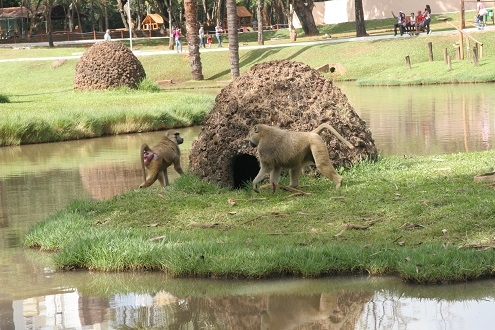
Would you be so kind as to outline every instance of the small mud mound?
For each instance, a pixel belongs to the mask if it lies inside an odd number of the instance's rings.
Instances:
[[[96,43],[85,52],[76,65],[76,71],[74,81],[74,88],[82,90],[96,90],[114,88],[122,86],[127,86],[131,88],[137,88],[138,84],[146,77],[145,71],[142,65],[135,55],[126,47],[119,42],[107,41]]]
[[[378,154],[370,131],[354,110],[341,90],[315,70],[302,63],[283,60],[261,63],[254,66],[247,72],[224,88],[218,95],[213,109],[206,119],[198,138],[193,144],[190,156],[190,170],[202,178],[232,188],[238,188],[255,177],[259,170],[259,166],[256,156],[256,149],[249,146],[248,137],[250,128],[257,123],[269,124],[296,131],[311,131],[323,122],[328,122],[357,148],[350,150],[329,132],[325,131],[321,134],[329,149],[330,156],[335,167],[347,167],[361,160],[376,160]]]

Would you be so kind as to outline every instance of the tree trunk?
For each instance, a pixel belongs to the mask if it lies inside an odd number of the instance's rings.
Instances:
[[[51,0],[47,0],[46,3],[46,14],[45,12],[46,18],[46,30],[48,37],[49,48],[50,47],[54,47],[53,37],[52,28],[51,14],[52,8],[52,4]]]
[[[293,20],[295,7],[294,4],[294,0],[290,0],[287,2],[291,2],[288,5],[289,12],[288,15],[288,22],[290,34],[290,40],[291,42],[295,42],[297,39],[297,32],[293,24]]]
[[[230,57],[231,75],[233,79],[235,79],[240,76],[239,63],[239,54],[238,31],[238,22],[236,8],[236,0],[227,0],[227,15],[228,37]]]
[[[172,36],[173,27],[172,24],[172,0],[169,0],[168,10],[169,24],[169,29],[168,33],[169,37],[169,50],[174,50],[175,44],[175,43]]]
[[[355,6],[356,26],[356,37],[361,37],[368,36],[367,32],[366,32],[364,16],[363,4],[362,0],[355,0]]]
[[[142,17],[145,16],[142,11],[143,10],[143,6],[141,4],[140,0],[137,0],[137,11],[138,9],[137,22],[138,30],[141,30]]]
[[[223,19],[224,21],[225,15],[225,10],[224,12],[225,2],[227,0],[213,0],[215,1],[212,12],[212,17],[211,17],[213,24],[217,23],[218,22],[223,26],[224,24]]]
[[[202,0],[202,2],[203,10],[206,16],[206,22],[205,22],[208,27],[211,23],[211,17],[209,12],[208,12],[206,0]]]
[[[122,2],[122,0],[117,0],[117,5],[123,24],[126,29],[129,29],[129,25],[125,15],[124,6]]]
[[[184,0],[184,5],[186,25],[186,39],[188,44],[189,56],[189,61],[193,80],[203,80],[202,67],[200,56],[199,47],[198,31],[197,16],[197,5],[195,0]]]
[[[304,32],[306,36],[314,36],[320,34],[316,26],[312,12],[314,5],[313,0],[308,0],[305,2],[302,0],[294,0],[294,9],[301,23]]]
[[[257,18],[258,42],[259,45],[264,45],[263,27],[264,23],[262,12],[263,0],[258,0],[257,11]]]

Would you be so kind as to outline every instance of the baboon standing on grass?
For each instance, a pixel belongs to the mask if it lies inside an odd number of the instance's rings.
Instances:
[[[141,159],[144,181],[140,186],[140,188],[144,188],[150,186],[158,179],[162,187],[169,185],[167,170],[168,167],[173,164],[176,171],[182,175],[183,173],[180,162],[180,150],[178,145],[183,143],[183,138],[181,137],[179,132],[174,132],[173,135],[168,131],[165,136],[151,149],[146,143],[141,146]],[[147,169],[148,175],[145,174]]]
[[[311,132],[300,132],[290,131],[267,125],[261,124],[255,125],[250,132],[250,145],[258,148],[258,153],[261,167],[259,172],[253,181],[253,189],[257,191],[257,183],[261,181],[267,174],[270,174],[270,184],[274,193],[278,183],[282,168],[289,169],[290,177],[290,186],[295,187],[299,186],[299,178],[304,167],[311,164],[315,164],[318,170],[325,176],[333,181],[337,188],[341,187],[342,178],[336,171],[331,162],[327,147],[323,140],[319,134],[325,129],[330,130],[334,135],[351,149],[355,147],[342,137],[331,125],[325,123],[320,125]]]

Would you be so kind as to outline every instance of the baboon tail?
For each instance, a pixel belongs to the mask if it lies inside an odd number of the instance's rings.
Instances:
[[[143,176],[143,181],[146,181],[146,170],[144,162],[144,151],[147,149],[145,148],[149,149],[149,146],[147,144],[143,144],[141,147],[140,156],[142,168]]]
[[[332,133],[342,142],[349,148],[354,150],[354,146],[349,142],[337,131],[329,124],[328,123],[324,123],[322,124],[321,124],[315,129],[311,132],[317,133],[319,135],[325,129],[327,129]]]

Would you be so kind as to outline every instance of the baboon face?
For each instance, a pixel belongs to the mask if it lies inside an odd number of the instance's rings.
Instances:
[[[253,147],[257,147],[259,143],[259,127],[260,126],[256,125],[252,128],[250,135],[250,137],[249,144]]]
[[[184,139],[181,137],[179,132],[175,132],[174,134],[174,138],[177,145],[179,145],[183,143]]]

